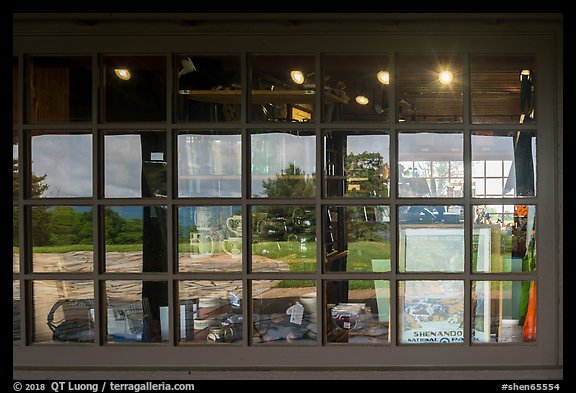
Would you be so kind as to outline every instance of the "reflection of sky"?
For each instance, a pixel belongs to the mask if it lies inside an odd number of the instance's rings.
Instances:
[[[140,135],[106,135],[104,139],[105,141],[105,197],[141,197],[142,193],[141,175],[142,167],[142,163],[141,140]]]
[[[92,138],[90,134],[79,134],[74,135],[38,135],[32,137],[32,173],[38,176],[47,175],[45,181],[49,188],[43,193],[43,197],[85,197],[92,196]]]
[[[366,152],[372,153],[379,152],[386,162],[388,162],[389,154],[389,137],[386,135],[363,135],[359,136],[355,135],[347,135],[347,153],[360,154]]]
[[[251,141],[252,151],[252,174],[257,176],[258,174],[268,175],[267,178],[274,178],[291,164],[305,172],[308,176],[316,173],[315,135],[304,135],[298,136],[285,133],[267,133],[252,135]],[[263,180],[259,178],[252,180],[252,195],[264,195]]]
[[[421,133],[400,133],[398,137],[399,161],[422,161],[426,160],[439,161],[463,161],[463,135],[459,133],[458,134],[440,133]]]
[[[183,197],[241,197],[241,190],[240,174],[241,170],[241,135],[215,135],[183,134],[178,136],[178,196]],[[220,178],[222,176],[228,178]]]

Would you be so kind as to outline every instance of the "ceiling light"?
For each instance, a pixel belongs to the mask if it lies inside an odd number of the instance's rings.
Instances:
[[[299,70],[294,70],[290,72],[291,79],[297,84],[303,84],[305,80],[303,73]]]
[[[369,99],[366,96],[362,95],[357,95],[355,99],[358,104],[363,105],[367,105],[369,103]]]
[[[390,82],[390,76],[388,71],[387,71],[382,70],[377,73],[377,78],[379,82],[385,85],[388,85]]]
[[[449,84],[451,83],[453,79],[453,75],[452,72],[446,70],[439,72],[439,82],[443,84]]]
[[[131,72],[126,68],[115,68],[114,71],[116,76],[120,79],[126,81],[130,79],[131,77]]]

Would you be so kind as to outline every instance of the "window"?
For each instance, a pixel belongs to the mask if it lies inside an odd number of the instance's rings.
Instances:
[[[138,357],[133,348],[148,345],[149,364],[158,352],[172,365],[214,365],[213,347],[217,345],[235,366],[244,358],[247,364],[348,365],[351,354],[360,358],[359,365],[407,365],[418,356],[420,364],[432,364],[435,351],[445,351],[449,365],[473,365],[477,347],[487,350],[479,355],[483,364],[498,362],[502,354],[511,365],[549,364],[553,356],[554,324],[555,275],[553,234],[541,229],[554,221],[545,212],[554,201],[553,165],[541,157],[554,157],[553,121],[541,113],[553,110],[550,90],[536,90],[535,64],[539,64],[539,83],[552,78],[543,38],[530,45],[510,36],[499,44],[511,53],[497,56],[474,44],[433,54],[415,39],[409,52],[393,38],[373,50],[351,55],[353,37],[338,51],[301,47],[281,36],[276,50],[263,51],[247,43],[241,52],[224,38],[219,53],[209,53],[201,44],[190,42],[185,50],[165,39],[162,49],[111,51],[103,44],[74,56],[23,53],[14,59],[14,76],[26,69],[30,85],[14,84],[25,105],[25,117],[14,108],[13,155],[13,333],[15,349],[58,350],[66,343],[78,343],[68,349],[94,354],[116,365],[114,355],[124,350],[130,360]],[[58,112],[44,102],[56,91]],[[295,347],[281,362],[276,353]]]

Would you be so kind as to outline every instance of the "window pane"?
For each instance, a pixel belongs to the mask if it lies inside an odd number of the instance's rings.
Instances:
[[[175,100],[176,120],[182,122],[215,122],[240,121],[241,111],[241,86],[240,57],[236,55],[183,55],[176,57],[176,71],[175,80],[177,84]]]
[[[13,229],[12,234],[13,232],[13,273],[17,273],[20,271],[19,244],[19,208],[13,205]]]
[[[101,86],[103,86],[102,104],[103,110],[102,115],[105,122],[123,122],[127,121],[140,122],[160,122],[166,120],[166,58],[162,56],[104,56]]]
[[[389,89],[390,79],[388,57],[384,55],[325,55],[324,60],[325,90],[324,94],[325,122],[350,121],[387,121],[389,117]]]
[[[261,206],[252,206],[251,234],[252,238],[252,271],[257,272],[316,272],[316,225],[315,206],[262,205]]]
[[[464,342],[464,282],[453,280],[440,280],[436,281],[428,280],[418,281],[399,281],[398,286],[399,324],[399,343],[404,344],[437,343],[441,344],[458,343]]]
[[[159,206],[124,206],[106,207],[104,211],[105,216],[106,272],[167,272],[167,208],[164,204]]]
[[[316,155],[315,134],[309,131],[276,131],[274,132],[254,132],[251,136],[251,192],[253,197],[288,198],[311,198],[315,195]]]
[[[327,324],[326,329],[328,342],[359,344],[382,344],[389,343],[390,307],[390,282],[385,280],[334,280],[325,282]]]
[[[362,272],[390,272],[390,206],[327,206],[327,227],[325,231],[325,271]]]
[[[389,135],[382,133],[373,133],[349,131],[329,131],[324,135],[325,182],[326,196],[369,197],[389,197],[389,190],[390,165],[389,158]]]
[[[179,281],[179,342],[184,343],[202,344],[213,343],[239,343],[243,338],[242,325],[243,320],[242,309],[242,282],[238,280],[233,281],[198,280],[194,281]],[[163,335],[169,333],[163,331]],[[167,314],[167,309],[163,312]]]
[[[461,123],[463,119],[463,63],[460,57],[453,55],[398,55],[397,70],[397,118],[398,122],[423,123]]]
[[[94,282],[89,280],[37,280],[32,282],[33,296],[33,312],[32,341],[44,343],[93,343],[95,339],[94,324],[95,320],[94,307]]]
[[[398,211],[399,229],[399,271],[404,272],[464,272],[464,206],[400,206]]]
[[[110,198],[155,197],[167,197],[167,192],[166,184],[167,178],[166,139],[165,132],[147,131],[126,134],[110,135],[104,135],[105,197]]]
[[[12,99],[13,105],[13,123],[18,122],[19,116],[19,89],[18,66],[19,60],[18,62],[18,57],[13,57],[13,101]]]
[[[28,120],[33,123],[42,122],[90,121],[92,117],[92,57],[50,57],[38,56],[29,58],[28,93]]]
[[[167,334],[162,335],[162,329],[166,329],[165,311],[168,304],[168,291],[167,282],[159,281],[119,280],[107,280],[106,285],[107,329],[106,341],[126,343],[139,342],[168,342]],[[164,319],[164,327],[161,326]]]
[[[18,132],[15,130],[13,130],[13,188],[13,199],[17,199],[18,197],[20,187],[19,178],[19,166],[20,168],[19,159],[19,143]]]
[[[537,287],[535,281],[472,281],[472,337],[473,343],[514,343],[536,341],[537,309]]]
[[[257,345],[286,344],[298,345],[315,344],[317,339],[317,328],[318,318],[316,304],[316,289],[314,281],[298,280],[253,280],[252,285],[253,324],[252,343]]]
[[[314,114],[315,94],[316,89],[314,76],[315,70],[315,61],[313,56],[295,55],[254,55],[250,57],[252,69],[251,114],[251,120],[257,122],[306,122],[311,120]]]
[[[87,206],[36,206],[31,208],[32,213],[31,217],[32,229],[31,235],[32,245],[32,260],[34,272],[93,272],[93,219],[92,208]]]
[[[480,165],[484,164],[486,168],[486,186],[485,190],[474,187],[473,197],[494,197],[498,198],[509,197],[536,196],[536,133],[532,131],[476,131],[471,135],[472,149],[472,160]],[[483,176],[479,174],[473,176]]]
[[[190,206],[178,208],[178,260],[180,272],[206,271],[217,272],[240,272],[242,268],[242,244],[243,240],[241,206]]]
[[[92,197],[92,135],[87,133],[61,134],[49,134],[42,132],[32,132],[31,141],[31,182],[29,190],[30,197],[34,198],[71,197]]]
[[[532,205],[477,205],[472,207],[474,212],[472,268],[474,272],[531,272],[536,270],[536,206]],[[505,212],[513,210],[512,214]]]
[[[511,123],[534,122],[535,98],[535,57],[531,56],[503,55],[471,55],[470,60],[471,86],[472,114],[472,122],[476,124],[493,123]]]
[[[463,135],[459,133],[438,133],[418,132],[416,133],[399,133],[398,138],[399,163],[398,168],[398,192],[400,197],[461,197],[463,193],[463,175],[461,171],[463,164]]]
[[[187,133],[178,135],[178,197],[241,197],[241,170],[242,166],[241,157],[242,153],[241,136],[236,132],[232,133],[213,131],[204,133]]]
[[[13,296],[12,300],[13,310],[13,344],[19,344],[21,337],[20,330],[21,332],[20,323],[20,281],[16,280],[13,280]]]

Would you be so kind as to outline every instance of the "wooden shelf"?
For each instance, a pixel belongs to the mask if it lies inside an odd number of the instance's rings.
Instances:
[[[252,90],[252,104],[266,104],[270,103],[279,104],[315,104],[315,92],[310,90],[278,90],[274,91],[266,90]],[[186,95],[189,99],[201,102],[224,104],[240,104],[241,100],[241,90],[179,90],[179,94]],[[331,103],[336,103],[347,104],[348,100],[327,92],[325,95],[325,101]]]

